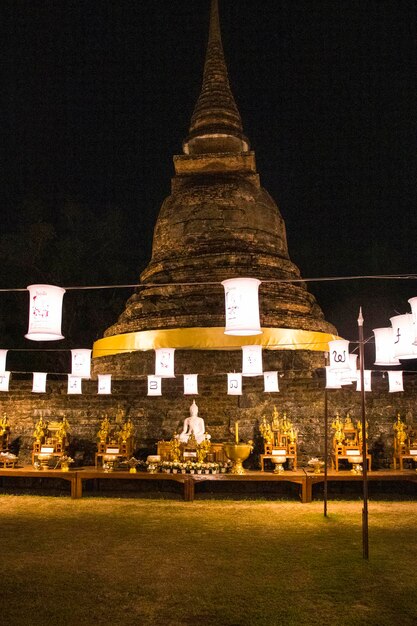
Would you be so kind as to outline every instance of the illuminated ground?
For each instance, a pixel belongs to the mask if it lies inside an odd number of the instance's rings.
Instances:
[[[323,518],[323,503],[303,504],[292,502],[209,500],[190,503],[169,500],[90,497],[76,502],[66,497],[0,495],[2,549],[1,622],[18,626],[35,624],[72,625],[108,624],[181,626],[196,624],[204,626],[311,625],[331,624],[338,626],[413,624],[417,615],[416,532],[417,502],[369,502],[370,561],[362,560],[361,501],[329,502],[329,519]]]

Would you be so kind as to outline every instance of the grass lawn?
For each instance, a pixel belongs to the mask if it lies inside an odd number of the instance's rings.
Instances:
[[[417,502],[369,502],[370,538],[370,561],[362,560],[361,502],[329,502],[329,519],[324,519],[322,502],[311,503],[258,501],[197,501],[190,503],[168,500],[89,497],[75,502],[66,497],[1,495],[1,623],[14,626],[119,624],[141,626],[252,626],[317,625],[352,626],[367,625],[390,626],[397,623],[405,626],[417,623]]]

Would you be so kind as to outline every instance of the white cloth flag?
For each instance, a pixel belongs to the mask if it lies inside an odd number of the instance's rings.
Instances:
[[[276,371],[267,371],[269,372],[264,372],[264,392],[279,392],[278,376],[278,372]]]
[[[147,395],[150,396],[161,396],[162,394],[161,378],[159,376],[149,375],[148,376],[148,391]]]
[[[228,395],[242,395],[242,377],[241,373],[227,373],[228,381],[228,392],[227,390]]]
[[[198,395],[198,381],[197,379],[198,375],[196,374],[185,374],[183,375],[184,385],[184,395]]]
[[[111,374],[98,374],[98,389],[97,393],[101,395],[111,394]]]
[[[6,371],[7,372],[0,373],[0,391],[9,391],[10,372]]]
[[[42,372],[33,372],[33,381],[32,392],[39,393],[45,393],[46,389],[46,380],[47,374]]]
[[[74,376],[80,376],[83,378],[91,378],[91,350],[80,348],[75,350],[71,350],[71,362],[72,360],[71,374]]]
[[[403,385],[403,371],[388,371],[389,387],[389,393],[398,392],[404,392]]]
[[[364,370],[364,392],[368,392],[372,391],[371,384],[371,375],[372,371],[370,370]],[[361,391],[361,374],[359,369],[357,372],[357,382],[356,391]]]
[[[68,380],[67,393],[71,395],[72,394],[82,394],[82,380],[81,376],[75,376],[71,374],[68,375]]]

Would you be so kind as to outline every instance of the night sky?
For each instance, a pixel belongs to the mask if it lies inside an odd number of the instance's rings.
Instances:
[[[417,5],[414,0],[220,0],[222,35],[231,86],[242,117],[244,131],[255,151],[261,182],[277,203],[286,223],[290,256],[306,277],[416,273],[417,208],[417,117]],[[105,207],[117,207],[127,219],[131,252],[122,273],[115,275],[116,284],[136,282],[150,257],[153,227],[163,199],[169,194],[173,154],[179,154],[201,84],[208,30],[209,0],[3,0],[0,26],[3,57],[1,195],[3,234],[15,230],[23,203],[35,197],[55,208],[70,199],[89,206],[96,217],[97,230]],[[359,281],[336,283],[312,283],[309,287],[316,296],[327,317],[347,339],[355,339],[358,305],[364,306],[365,336],[376,326],[389,326],[389,316],[410,310],[406,299],[417,294],[417,281]],[[9,275],[0,287],[26,287]]]

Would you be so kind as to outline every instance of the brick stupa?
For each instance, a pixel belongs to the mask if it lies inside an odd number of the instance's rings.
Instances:
[[[175,175],[172,180],[171,195],[163,202],[154,231],[152,258],[140,278],[140,285],[128,301],[118,320],[94,346],[94,368],[96,373],[106,372],[128,377],[152,372],[151,360],[143,355],[157,347],[171,347],[188,351],[237,351],[244,343],[260,343],[271,351],[313,351],[321,366],[328,342],[337,331],[326,321],[318,304],[303,282],[268,282],[282,279],[299,281],[301,274],[289,257],[284,221],[277,206],[260,182],[255,163],[255,155],[243,133],[242,121],[230,88],[223,50],[219,23],[218,0],[212,0],[209,35],[202,88],[192,116],[189,133],[183,144],[183,154],[174,158]],[[262,281],[259,293],[261,325],[265,332],[257,338],[226,337],[223,332],[225,322],[223,280],[236,277],[254,277]],[[188,371],[193,371],[192,358],[188,352],[187,361]],[[278,343],[271,342],[271,334],[278,339]]]

